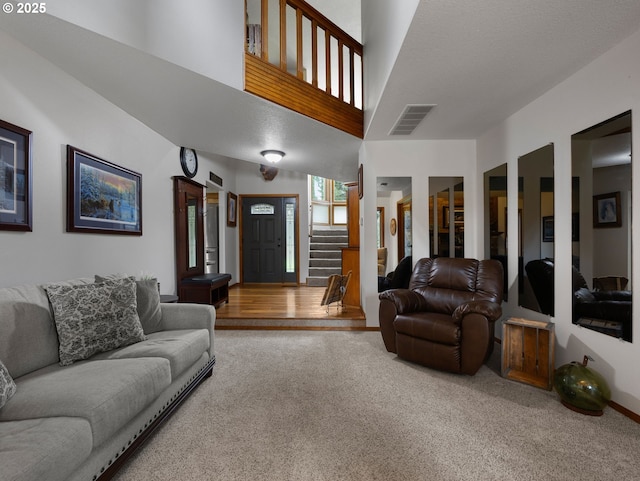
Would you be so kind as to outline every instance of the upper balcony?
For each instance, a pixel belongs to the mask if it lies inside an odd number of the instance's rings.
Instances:
[[[246,0],[245,91],[261,97],[358,137],[363,138],[363,115],[362,62],[363,46],[319,12],[302,0]]]

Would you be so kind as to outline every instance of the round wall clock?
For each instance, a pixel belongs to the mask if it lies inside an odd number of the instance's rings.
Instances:
[[[189,148],[181,147],[180,154],[180,160],[182,168],[184,173],[188,178],[192,178],[196,175],[198,168],[198,162],[197,155],[195,150]]]
[[[390,221],[390,231],[391,235],[396,235],[397,229],[397,222],[395,218],[392,218]]]

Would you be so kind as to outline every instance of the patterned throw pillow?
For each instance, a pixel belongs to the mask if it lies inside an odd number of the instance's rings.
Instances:
[[[136,280],[136,292],[137,312],[145,334],[153,333],[161,330],[161,325],[162,313],[160,305],[160,295],[158,289],[157,279],[143,279],[141,280]],[[111,280],[120,279],[127,277],[125,274],[115,274],[106,276],[95,275],[95,282],[100,283]]]
[[[136,309],[136,284],[134,278],[124,278],[97,284],[90,284],[73,286],[49,285],[45,287],[52,308],[59,340],[59,348],[60,364],[64,366],[79,360],[86,359],[99,352],[104,352],[141,341],[146,339]]]
[[[16,390],[16,385],[14,381],[6,368],[0,360],[0,408],[2,408],[11,397],[15,394]]]

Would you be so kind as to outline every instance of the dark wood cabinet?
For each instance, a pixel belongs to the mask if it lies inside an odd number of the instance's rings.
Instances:
[[[179,302],[192,302],[217,306],[228,301],[228,285],[231,278],[230,274],[205,274],[204,249],[204,186],[186,177],[174,177],[174,205],[176,260],[176,279]]]

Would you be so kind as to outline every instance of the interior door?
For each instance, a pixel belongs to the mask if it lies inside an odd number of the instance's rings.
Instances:
[[[285,275],[284,254],[285,234],[283,208],[283,199],[278,197],[247,197],[242,199],[242,230],[243,282],[250,283],[273,283],[284,282]]]

